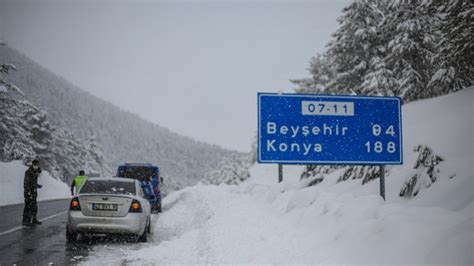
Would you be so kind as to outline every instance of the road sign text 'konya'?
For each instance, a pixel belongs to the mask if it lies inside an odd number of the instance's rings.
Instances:
[[[336,96],[288,94],[258,93],[258,162],[263,163],[300,164],[375,164],[379,165],[388,164],[402,164],[403,158],[402,143],[401,100],[397,97]]]

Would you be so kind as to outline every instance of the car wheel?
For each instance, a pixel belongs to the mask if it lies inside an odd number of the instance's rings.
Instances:
[[[157,209],[158,213],[161,213],[162,212],[162,208],[161,204],[160,204]]]
[[[148,223],[146,231],[147,233],[151,233],[151,220],[152,219],[148,218]]]
[[[143,242],[143,243],[147,242],[147,232],[146,227],[142,235],[138,236],[138,237],[137,241],[139,242]]]
[[[69,228],[69,226],[66,226],[66,238],[68,242],[75,242],[77,239],[77,235],[79,234],[72,232]]]

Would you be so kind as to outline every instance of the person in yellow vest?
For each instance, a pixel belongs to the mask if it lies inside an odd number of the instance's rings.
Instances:
[[[88,177],[86,176],[84,171],[82,170],[81,169],[78,176],[76,176],[72,182],[71,187],[71,193],[72,195],[77,194],[77,193],[83,184],[84,184]],[[74,188],[76,188],[75,194],[74,192]]]

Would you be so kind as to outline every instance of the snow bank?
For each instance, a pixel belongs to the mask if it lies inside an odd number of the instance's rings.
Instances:
[[[115,246],[98,249],[89,261],[117,264],[125,262],[141,264],[250,263],[388,263],[472,263],[472,218],[474,203],[459,211],[452,211],[440,208],[410,207],[398,204],[387,204],[378,196],[327,192],[317,187],[289,190],[281,193],[282,187],[250,183],[239,186],[197,186],[173,193],[164,200],[166,208],[154,229],[153,243],[130,249],[120,249],[120,253]]]
[[[245,263],[282,263],[329,264],[333,263],[372,264],[378,265],[386,263],[395,264],[474,264],[473,251],[474,214],[473,157],[473,110],[474,88],[450,95],[411,103],[403,107],[404,153],[405,165],[388,167],[390,171],[386,179],[386,202],[379,195],[379,182],[375,179],[362,187],[361,180],[352,180],[335,184],[340,170],[326,176],[323,182],[313,187],[305,187],[305,183],[300,181],[301,166],[284,166],[284,182],[277,184],[277,165],[256,165],[251,170],[251,178],[239,186],[209,186],[199,185],[172,193],[164,199],[164,210],[153,230],[152,243],[140,244],[132,248],[113,245],[106,247],[98,247],[89,258],[89,262],[146,264]],[[406,177],[412,174],[416,156],[412,148],[418,144],[427,144],[445,159],[440,166],[441,176],[431,187],[420,192],[415,198],[408,199],[397,196]]]
[[[0,205],[6,205],[20,203],[24,202],[24,196],[23,194],[24,190],[23,186],[24,178],[24,174],[27,168],[21,161],[13,161],[8,163],[0,162]],[[38,190],[38,201],[44,200],[63,198],[68,198],[70,195],[70,189],[66,184],[53,178],[47,171],[43,171],[38,180],[39,185],[40,184],[44,186]]]

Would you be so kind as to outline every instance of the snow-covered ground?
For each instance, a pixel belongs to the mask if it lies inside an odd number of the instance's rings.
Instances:
[[[20,203],[24,202],[24,190],[23,186],[24,178],[24,174],[27,168],[21,161],[13,161],[8,163],[0,162],[0,206],[5,205]],[[70,189],[66,184],[53,178],[47,171],[43,171],[38,179],[38,183],[44,186],[40,189],[38,189],[38,201],[44,200],[63,198],[68,198],[70,195]]]
[[[391,167],[386,179],[387,200],[383,201],[378,194],[379,181],[375,180],[363,186],[360,179],[335,184],[339,171],[328,175],[321,184],[313,187],[306,187],[299,181],[302,166],[285,166],[284,182],[277,184],[277,167],[273,165],[256,165],[251,170],[251,179],[238,186],[214,186],[201,184],[172,193],[164,199],[164,211],[156,222],[150,243],[128,245],[98,245],[87,260],[88,263],[133,263],[137,264],[212,263],[350,263],[375,264],[390,263],[399,264],[412,263],[416,264],[437,263],[449,265],[458,264],[474,264],[473,254],[474,226],[473,221],[474,207],[473,140],[474,89],[470,88],[454,94],[408,104],[403,107],[404,165]],[[405,179],[413,173],[413,166],[417,155],[412,151],[415,144],[427,144],[446,160],[440,164],[441,176],[430,188],[423,190],[413,199],[400,198],[398,194]]]

